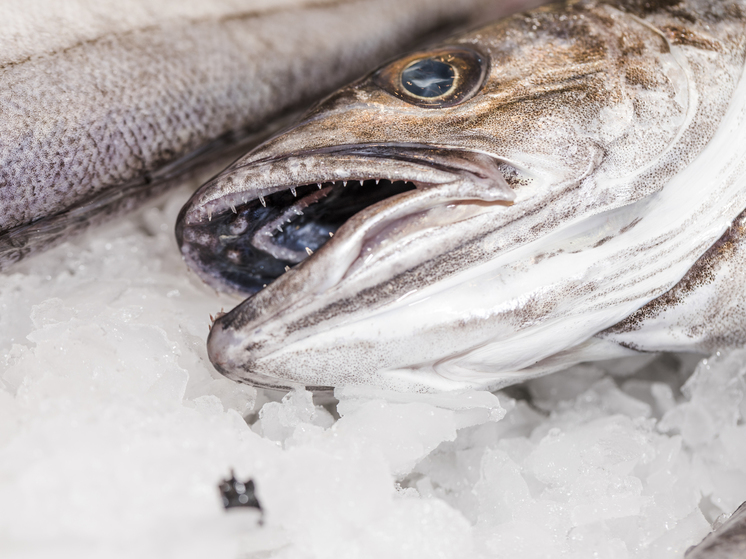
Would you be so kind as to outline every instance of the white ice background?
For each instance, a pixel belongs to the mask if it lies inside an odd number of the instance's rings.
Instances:
[[[223,378],[212,369],[204,350],[210,315],[237,303],[210,290],[184,268],[173,237],[174,218],[189,192],[186,188],[140,212],[27,261],[0,278],[0,557],[277,558],[614,558],[678,558],[746,498],[745,350],[714,356],[698,363],[699,357],[667,355],[599,365],[583,365],[525,385],[534,403],[484,392],[412,398],[358,388],[337,390],[339,420],[304,392],[293,392],[282,400]],[[239,479],[253,477],[265,516],[251,510],[223,510],[216,484],[234,468]]]

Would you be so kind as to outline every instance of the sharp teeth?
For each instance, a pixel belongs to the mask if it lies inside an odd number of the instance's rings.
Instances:
[[[281,232],[283,231],[282,227],[279,223],[277,226],[277,229]]]
[[[309,247],[305,247],[305,249],[307,253],[309,256],[313,254],[313,252]]]
[[[322,187],[322,184],[321,183],[317,183],[318,190],[319,189],[323,188]]]
[[[234,214],[238,213],[237,212],[237,211],[234,205],[232,204],[230,204],[231,209]]]
[[[343,183],[343,187],[346,187],[348,181],[342,181]]]
[[[208,215],[208,221],[211,221],[212,215],[212,211],[210,210],[207,211]]]
[[[296,197],[297,197],[297,195],[295,187],[291,187],[290,190],[293,196]]]
[[[375,179],[375,184],[378,185],[380,180],[381,179]]]
[[[329,232],[329,236],[332,237],[333,237],[333,232]]]
[[[263,196],[261,195],[260,194],[259,199],[263,207],[266,207],[267,205],[265,200]]]
[[[286,265],[285,267],[285,271],[288,272],[290,269],[290,267]]]

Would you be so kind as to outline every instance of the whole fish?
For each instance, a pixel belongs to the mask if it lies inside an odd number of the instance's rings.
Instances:
[[[483,5],[485,0],[217,0],[208,2],[193,0],[125,0],[97,2],[86,0],[9,0],[0,7],[0,269],[81,229],[128,209],[226,152],[234,158],[244,152],[254,133],[283,114],[325,94],[440,27],[458,24]]]
[[[645,351],[678,350],[706,351],[746,342],[746,212],[746,81],[743,76],[746,47],[746,0],[579,0],[553,5],[493,23],[405,56],[330,96],[293,128],[252,151],[198,191],[182,210],[176,234],[187,262],[209,285],[252,296],[214,323],[207,343],[211,361],[227,377],[256,385],[282,387],[302,384],[316,390],[347,384],[369,384],[397,390],[436,391],[478,387],[494,389],[584,361],[613,358]]]

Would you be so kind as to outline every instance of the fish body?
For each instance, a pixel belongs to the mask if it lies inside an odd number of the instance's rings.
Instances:
[[[463,20],[481,4],[478,0],[454,3],[440,0],[263,0],[161,1],[131,0],[112,2],[30,0],[3,2],[0,12],[0,269],[93,223],[100,222],[161,191],[188,172],[250,143],[254,134],[270,122],[346,82],[428,33]]]
[[[671,349],[706,351],[746,342],[743,296],[746,281],[743,235],[746,222],[746,82],[742,76],[746,51],[746,3],[741,0],[580,1],[557,4],[486,25],[395,61],[330,96],[291,129],[249,153],[199,190],[182,211],[176,233],[186,260],[211,286],[252,296],[215,322],[207,342],[211,360],[229,378],[264,386],[287,387],[300,384],[319,390],[346,384],[370,384],[398,390],[435,391],[474,388],[494,389],[580,362]]]

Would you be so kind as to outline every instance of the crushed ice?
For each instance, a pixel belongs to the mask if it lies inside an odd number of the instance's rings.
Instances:
[[[702,359],[696,356],[664,355],[576,367],[523,385],[527,400],[473,391],[450,396],[405,397],[362,388],[339,389],[337,408],[314,405],[309,392],[295,391],[282,398],[224,380],[211,369],[203,347],[211,313],[236,302],[216,295],[186,271],[173,242],[172,225],[187,192],[23,264],[0,279],[0,552],[3,557],[123,557],[404,558],[523,557],[678,558],[705,535],[716,521],[746,500],[745,350]],[[256,510],[224,512],[216,486],[233,468],[241,479],[251,477],[266,516],[260,527]]]

